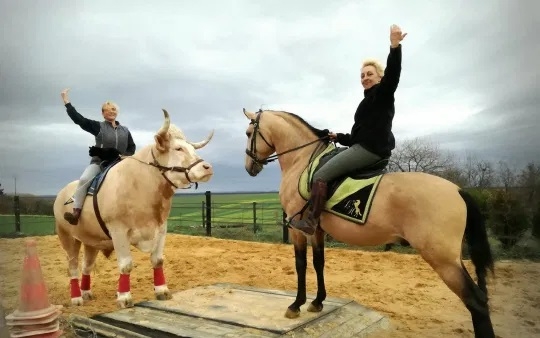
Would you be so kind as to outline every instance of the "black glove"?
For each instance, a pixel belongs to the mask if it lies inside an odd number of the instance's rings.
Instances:
[[[120,153],[117,149],[113,148],[101,148],[93,146],[89,148],[89,155],[92,157],[96,156],[100,158],[102,160],[109,161],[117,159],[119,157]]]

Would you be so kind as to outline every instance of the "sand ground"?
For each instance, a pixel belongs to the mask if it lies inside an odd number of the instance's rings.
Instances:
[[[392,337],[473,337],[472,325],[469,314],[458,298],[451,292],[435,273],[419,256],[388,252],[380,253],[338,249],[327,249],[325,275],[328,296],[353,299],[388,316],[394,329]],[[203,285],[225,282],[261,287],[296,291],[294,253],[291,245],[258,243],[226,240],[170,234],[167,239],[165,271],[169,289],[175,292]],[[540,263],[528,262],[499,261],[496,265],[496,279],[490,279],[488,287],[491,293],[492,319],[497,337],[540,337]],[[108,260],[99,254],[96,271],[92,276],[93,293],[98,298],[80,307],[71,306],[69,295],[69,281],[65,256],[56,236],[36,237],[42,270],[49,292],[50,303],[64,305],[64,316],[74,313],[87,316],[116,310],[115,296],[118,273],[115,253]],[[7,316],[19,306],[20,275],[24,257],[24,239],[0,239],[0,295]],[[134,264],[131,281],[134,302],[153,299],[152,272],[148,255],[132,249]],[[316,293],[316,281],[311,261],[308,265],[308,293]],[[472,271],[470,262],[466,262],[466,267]]]

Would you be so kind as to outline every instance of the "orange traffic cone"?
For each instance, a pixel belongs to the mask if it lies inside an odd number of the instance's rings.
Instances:
[[[18,309],[11,314],[5,317],[7,324],[11,329],[11,337],[56,337],[60,335],[58,319],[61,306],[51,305],[48,298],[47,289],[42,273],[35,240],[26,240],[26,254],[23,265],[20,290],[20,301]]]

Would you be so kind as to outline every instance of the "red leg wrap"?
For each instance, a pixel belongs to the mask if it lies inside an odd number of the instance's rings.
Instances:
[[[130,291],[130,275],[128,274],[120,274],[118,288],[118,292],[122,292],[121,293]]]
[[[70,288],[71,298],[81,297],[81,291],[79,286],[79,282],[78,278],[74,278],[70,280]]]
[[[82,274],[81,285],[81,290],[86,291],[90,290],[90,282],[91,280],[90,275],[88,275]]]
[[[162,266],[158,268],[155,268],[153,269],[154,273],[153,275],[154,279],[154,286],[158,286],[165,285],[165,279]]]

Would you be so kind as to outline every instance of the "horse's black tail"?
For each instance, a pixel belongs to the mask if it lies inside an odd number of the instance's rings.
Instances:
[[[488,239],[484,218],[474,198],[466,191],[460,190],[459,193],[465,202],[467,211],[465,233],[465,237],[468,247],[469,254],[475,267],[478,280],[478,287],[487,295],[486,279],[488,267],[492,274],[494,274],[494,261]]]

